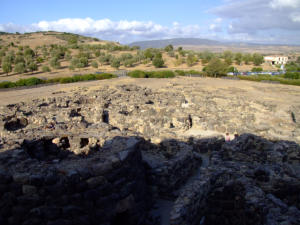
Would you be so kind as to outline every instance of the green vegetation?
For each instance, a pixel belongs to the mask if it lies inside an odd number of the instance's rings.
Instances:
[[[147,71],[135,70],[128,73],[128,76],[135,78],[171,78],[175,77],[175,73],[172,71],[167,71],[169,70],[163,71]]]
[[[300,73],[298,72],[287,72],[284,74],[284,78],[291,79],[300,79]]]
[[[26,72],[26,68],[24,63],[22,62],[20,62],[16,64],[14,68],[14,72],[18,73],[22,73]]]
[[[253,67],[251,71],[254,72],[262,72],[263,70],[263,68],[259,67]]]
[[[205,67],[205,71],[204,71],[207,76],[218,77],[226,75],[227,69],[227,65],[224,63],[218,58],[212,58],[209,62],[207,66]]]
[[[282,84],[293,85],[300,86],[300,79],[286,79],[282,77],[278,76],[264,75],[253,75],[249,76],[238,76],[239,79],[244,80],[260,82],[263,81],[267,81],[274,82]]]
[[[261,65],[264,61],[264,57],[260,54],[256,53],[254,53],[252,57],[254,65],[257,66]]]
[[[51,70],[48,66],[44,65],[42,68],[42,71],[45,72],[51,72]]]
[[[117,77],[115,76],[117,75],[106,73],[102,73],[104,74],[92,74],[80,75],[76,75],[72,77],[61,77],[45,80],[34,77],[26,79],[21,79],[15,82],[13,82],[5,81],[0,83],[0,88],[9,88],[27,86],[32,86],[40,84],[62,83],[70,83],[83,81],[98,80],[109,79]]]
[[[203,72],[202,71],[190,70],[186,71],[182,70],[175,70],[175,72],[178,76],[182,76],[195,75],[203,75]]]
[[[98,63],[96,61],[92,61],[91,64],[92,67],[94,68],[98,68]]]
[[[162,54],[160,53],[156,53],[156,54],[152,62],[152,63],[155,67],[156,68],[162,68],[164,65],[164,61],[162,57]]]
[[[7,74],[12,71],[12,66],[10,62],[3,61],[2,64],[2,66],[3,72]]]

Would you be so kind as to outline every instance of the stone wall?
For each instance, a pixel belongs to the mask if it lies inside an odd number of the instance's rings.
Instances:
[[[138,147],[140,140],[133,138],[117,138],[109,142],[105,143],[102,151],[88,156],[76,156],[71,153],[62,157],[52,158],[44,156],[42,160],[32,156],[27,152],[31,146],[27,146],[27,150],[22,149],[7,151],[0,155],[1,166],[0,183],[0,224],[10,224],[39,225],[43,224],[52,225],[76,224],[80,225],[87,224],[141,224],[145,217],[149,201],[145,180],[145,173],[141,158],[141,153]],[[39,152],[45,150],[45,140],[36,140],[35,145],[40,145]]]

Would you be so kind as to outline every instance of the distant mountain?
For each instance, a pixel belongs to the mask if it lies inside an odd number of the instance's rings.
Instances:
[[[134,42],[128,45],[131,46],[140,46],[141,49],[152,48],[162,48],[170,44],[174,46],[189,45],[218,45],[222,44],[221,42],[213,40],[196,38],[176,38],[172,39],[168,39],[156,40],[144,41]]]

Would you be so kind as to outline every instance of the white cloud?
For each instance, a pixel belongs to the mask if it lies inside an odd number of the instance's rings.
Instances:
[[[300,0],[273,0],[270,2],[270,6],[275,9],[282,8],[299,8],[300,6]]]
[[[232,0],[224,2],[224,4],[209,11],[224,20],[223,23],[225,22],[231,25],[227,28],[227,32],[233,36],[236,34],[240,34],[247,35],[251,38],[259,40],[264,38],[266,41],[281,42],[287,40],[287,43],[300,44],[300,0],[245,0],[241,1],[237,0]]]
[[[210,31],[217,32],[221,32],[222,30],[222,26],[219,24],[210,24],[209,29]]]
[[[42,21],[26,26],[22,26],[15,24],[0,24],[0,30],[10,32],[21,32],[44,31],[52,30],[55,31],[69,32],[95,36],[107,40],[111,40],[123,42],[131,42],[137,40],[141,40],[159,38],[190,37],[196,37],[200,36],[201,28],[197,25],[193,25],[181,26],[178,22],[174,22],[171,26],[165,26],[149,21],[146,22],[142,21],[130,21],[126,20],[114,21],[107,19],[96,20],[89,18],[66,18],[53,21]]]

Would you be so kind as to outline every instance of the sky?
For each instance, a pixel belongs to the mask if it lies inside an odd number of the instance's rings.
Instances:
[[[126,44],[136,41],[147,40],[190,37],[197,38],[204,38],[223,41],[274,44],[293,44],[300,45],[300,0],[218,0],[214,1],[204,0],[125,0],[97,0],[25,0],[0,0],[0,31],[21,33],[47,30],[69,32],[95,37],[105,40],[117,41]]]

